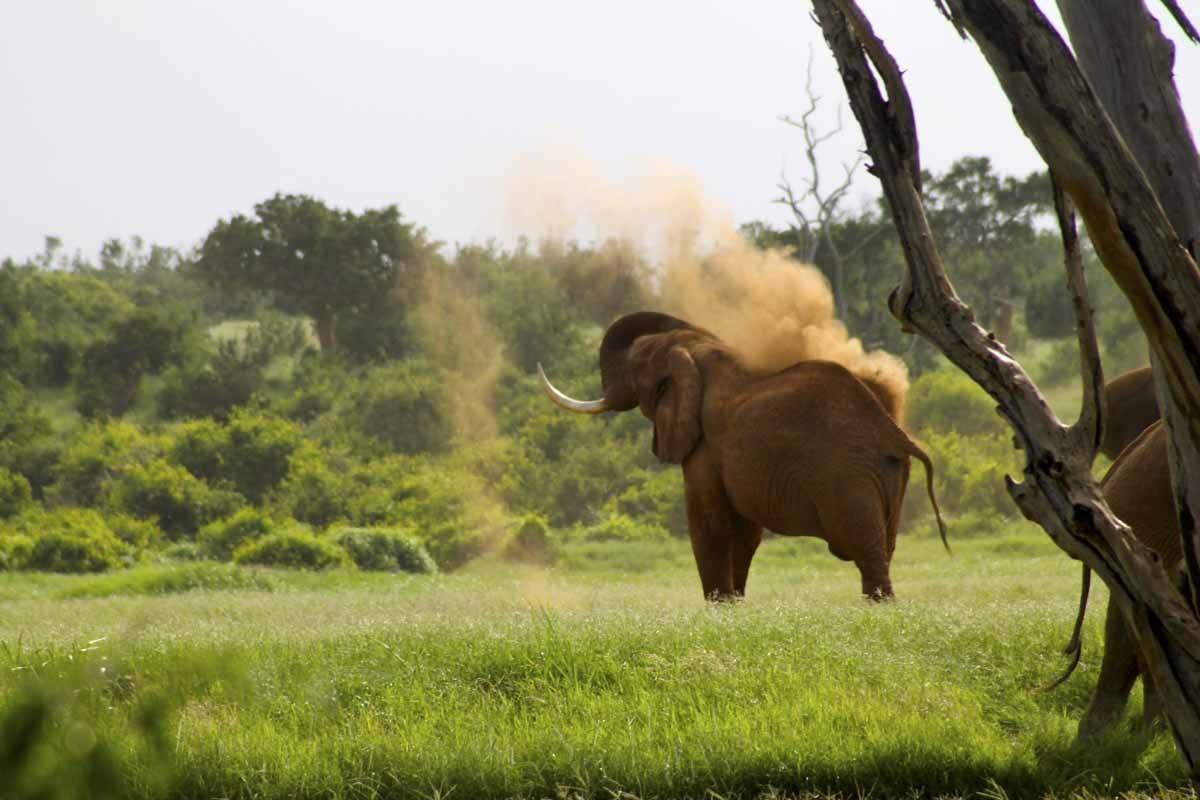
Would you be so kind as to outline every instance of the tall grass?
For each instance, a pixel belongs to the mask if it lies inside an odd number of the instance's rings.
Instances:
[[[607,558],[568,553],[569,568],[541,570],[488,560],[451,577],[270,574],[271,592],[249,587],[59,599],[89,579],[8,577],[0,629],[0,689],[8,708],[33,690],[72,685],[48,706],[56,730],[73,730],[92,750],[51,735],[41,743],[49,763],[70,766],[102,744],[111,749],[126,795],[202,797],[549,797],[970,796],[1113,795],[1133,789],[1158,796],[1185,781],[1170,738],[1138,739],[1125,728],[1097,746],[1078,750],[1070,742],[1099,665],[1100,612],[1089,620],[1083,666],[1067,685],[1050,695],[1032,690],[1055,674],[1074,610],[1077,568],[1035,532],[957,542],[951,559],[929,537],[902,538],[893,575],[900,600],[881,606],[857,597],[857,574],[811,541],[770,541],[752,571],[748,601],[734,605],[704,605],[684,541],[635,546],[612,544]],[[28,579],[29,594],[11,590]]]

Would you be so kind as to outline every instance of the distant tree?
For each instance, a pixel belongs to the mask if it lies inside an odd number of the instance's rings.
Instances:
[[[326,354],[338,350],[338,322],[351,317],[368,318],[398,311],[387,302],[399,297],[399,313],[420,291],[423,266],[433,256],[436,245],[428,241],[423,230],[403,221],[396,206],[365,210],[360,214],[331,208],[311,196],[278,194],[255,206],[255,218],[239,215],[219,221],[203,242],[194,269],[210,283],[231,290],[270,291],[280,306],[312,317],[321,347]]]
[[[1050,220],[1054,207],[1048,172],[1033,172],[1022,178],[996,175],[988,156],[959,158],[943,173],[923,176],[926,212],[947,263],[952,264],[965,298],[979,311],[981,325],[993,331],[1001,341],[1012,343],[1014,311],[1023,305],[1034,275],[1054,271],[1061,286],[1058,293],[1066,304],[1065,282],[1060,278],[1061,251],[1057,233],[1037,227],[1039,219]]]

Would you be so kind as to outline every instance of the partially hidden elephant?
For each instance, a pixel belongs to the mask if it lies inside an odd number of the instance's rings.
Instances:
[[[876,600],[894,596],[889,573],[912,456],[924,464],[928,492],[947,551],[946,530],[933,492],[933,466],[928,456],[893,420],[899,401],[881,383],[861,380],[839,364],[819,360],[805,361],[766,375],[748,368],[740,356],[713,333],[666,314],[642,311],[618,319],[607,330],[600,345],[599,362],[603,391],[602,400],[576,401],[556,390],[538,366],[545,390],[558,405],[578,413],[594,414],[638,408],[653,424],[652,450],[661,462],[682,465],[690,537],[704,595],[713,601],[744,597],[750,564],[766,529],[781,535],[822,537],[832,554],[859,567],[863,595]]]
[[[1137,539],[1158,553],[1169,571],[1177,570],[1182,558],[1181,537],[1172,495],[1169,469],[1167,431],[1161,421],[1155,421],[1124,449],[1103,480],[1102,489],[1110,510],[1129,526]],[[1120,718],[1137,677],[1144,675],[1140,652],[1117,604],[1110,598],[1107,608],[1104,635],[1104,648],[1097,685],[1079,726],[1079,738],[1086,739],[1103,733]],[[1085,565],[1083,569],[1083,585],[1075,627],[1066,652],[1072,659],[1065,672],[1049,688],[1059,685],[1071,675],[1079,660],[1081,649],[1081,634],[1090,583],[1090,569]],[[1153,683],[1143,677],[1144,714],[1140,725],[1148,729],[1161,711]]]
[[[1104,385],[1108,412],[1100,451],[1114,461],[1129,443],[1136,439],[1143,430],[1160,418],[1160,413],[1151,368],[1146,366],[1122,373]]]

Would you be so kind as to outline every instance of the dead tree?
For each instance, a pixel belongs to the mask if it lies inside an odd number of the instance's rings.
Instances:
[[[1008,479],[1008,490],[1025,516],[1041,525],[1060,548],[1091,567],[1108,585],[1137,638],[1163,702],[1169,726],[1193,777],[1200,777],[1200,622],[1156,557],[1136,541],[1108,509],[1090,470],[1104,426],[1103,377],[1075,234],[1073,205],[1078,207],[1102,261],[1130,301],[1150,341],[1173,441],[1174,479],[1193,586],[1200,586],[1196,563],[1196,521],[1200,442],[1200,274],[1194,257],[1195,229],[1176,229],[1153,186],[1059,35],[1030,0],[934,0],[944,14],[979,46],[1011,102],[1016,119],[1048,165],[1055,182],[1068,279],[1077,315],[1084,399],[1078,420],[1070,426],[1059,421],[1026,373],[1000,342],[986,333],[954,292],[925,218],[921,195],[919,151],[914,114],[900,69],[853,0],[811,0],[866,139],[872,172],[880,178],[906,258],[907,270],[888,303],[904,328],[921,333],[988,392],[1010,423],[1026,457],[1023,482]],[[1141,0],[1110,0],[1113,5],[1146,11]],[[1165,92],[1159,72],[1158,96],[1175,94],[1167,69]],[[1126,96],[1144,98],[1144,90],[1125,82]],[[1103,14],[1089,1],[1088,13]]]
[[[824,244],[831,260],[833,291],[838,317],[844,320],[846,316],[845,283],[844,277],[845,261],[873,240],[883,230],[882,226],[867,234],[846,253],[842,253],[833,235],[833,224],[838,220],[840,207],[852,187],[854,173],[865,160],[860,152],[853,161],[841,163],[843,174],[840,182],[830,188],[822,186],[820,167],[817,156],[818,149],[843,130],[840,105],[835,126],[823,132],[818,129],[814,120],[822,100],[814,88],[813,55],[810,49],[805,82],[806,107],[798,118],[784,114],[779,120],[799,130],[804,144],[804,156],[807,163],[806,177],[802,178],[799,191],[783,173],[777,186],[781,194],[774,202],[788,206],[795,220],[795,228],[801,235],[800,260],[814,264],[819,249]]]

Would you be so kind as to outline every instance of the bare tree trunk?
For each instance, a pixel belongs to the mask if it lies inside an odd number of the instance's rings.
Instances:
[[[321,352],[326,355],[334,354],[336,347],[336,316],[332,311],[326,310],[315,316],[315,328]]]
[[[1200,160],[1172,77],[1175,49],[1141,0],[1058,0],[1075,54],[1093,90],[1145,174],[1182,243],[1195,261],[1200,247]],[[1200,452],[1193,448],[1186,433],[1176,438],[1175,431],[1186,431],[1185,411],[1173,403],[1167,370],[1155,368],[1156,387],[1167,428],[1172,432],[1170,450],[1173,491],[1181,524],[1182,548],[1193,584],[1200,586],[1200,541],[1195,522],[1200,504]],[[1158,355],[1152,352],[1152,361],[1158,366]]]
[[[1103,427],[1102,374],[1067,193],[1080,208],[1103,260],[1131,301],[1168,374],[1173,398],[1189,413],[1200,409],[1200,272],[1171,227],[1151,189],[1083,79],[1064,44],[1029,0],[944,0],[954,23],[974,38],[1005,89],[1018,120],[1051,169],[1056,183],[1069,279],[1079,323],[1084,395],[1079,421],[1068,427],[1059,422],[1028,376],[1002,345],[980,327],[948,281],[924,214],[915,121],[901,71],[853,0],[812,0],[826,40],[834,54],[899,234],[909,269],[888,303],[904,327],[928,338],[996,400],[1026,453],[1025,482],[1009,482],[1009,492],[1027,517],[1039,523],[1063,550],[1088,564],[1105,581],[1139,641],[1159,691],[1176,741],[1194,776],[1200,763],[1200,625],[1158,560],[1109,511],[1090,472]],[[1200,442],[1200,414],[1186,432]],[[888,90],[885,100],[875,74]]]

